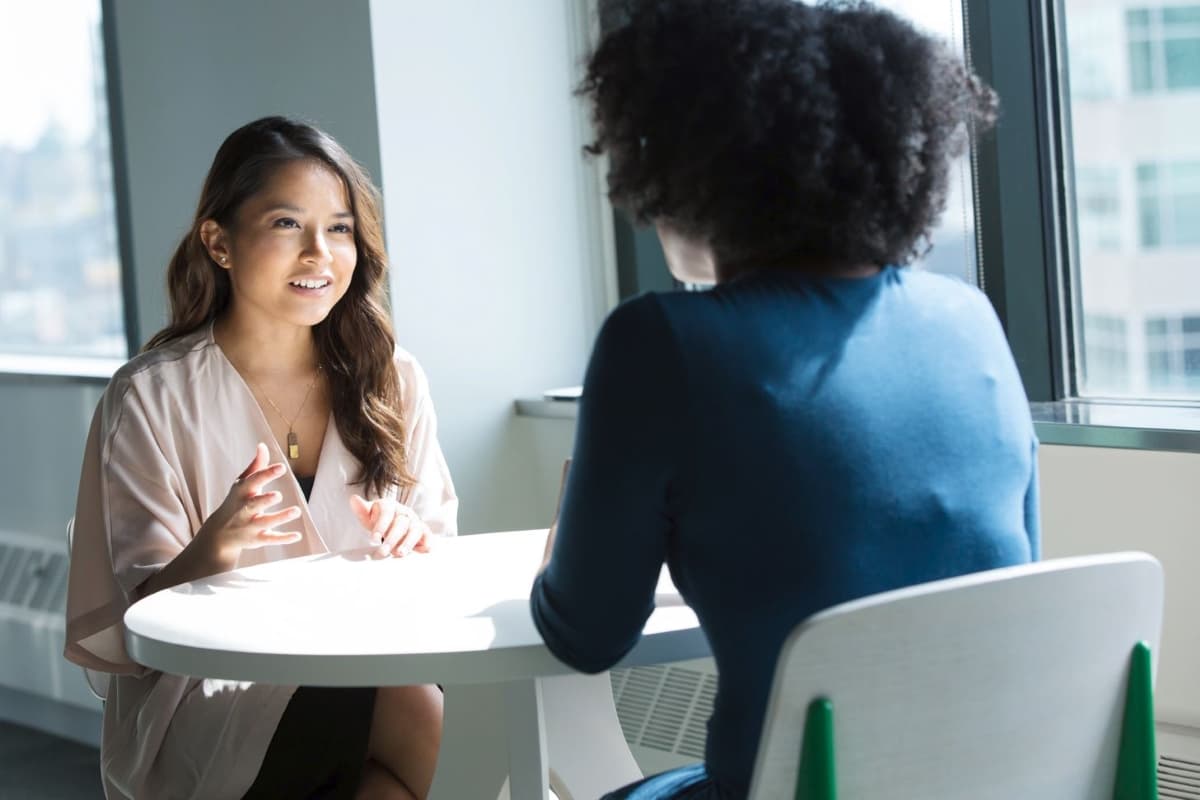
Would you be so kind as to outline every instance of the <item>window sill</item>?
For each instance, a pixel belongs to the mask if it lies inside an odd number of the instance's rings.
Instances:
[[[1069,401],[1030,403],[1036,432],[1042,444],[1200,453],[1200,406],[1184,406],[1147,403],[1102,402],[1073,400]],[[518,399],[515,404],[517,416],[536,418],[575,419],[577,412],[577,403],[570,400],[538,399]]]
[[[125,363],[123,359],[0,354],[0,380],[8,382],[19,381],[24,382],[46,380],[62,382],[107,384],[115,372]]]
[[[1030,403],[1038,439],[1043,444],[1200,453],[1200,406],[1169,405],[1145,401],[1135,402],[1069,400],[1065,401]]]

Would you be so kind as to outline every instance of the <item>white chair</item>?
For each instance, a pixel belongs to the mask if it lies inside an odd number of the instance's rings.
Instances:
[[[794,630],[781,651],[752,782],[750,800],[893,800],[897,798],[1001,800],[1148,800],[1157,796],[1152,694],[1163,608],[1163,578],[1160,563],[1144,553],[1124,553],[1050,561],[980,573],[905,588],[845,603],[814,615]]]
[[[101,701],[105,702],[111,676],[106,673],[82,667],[85,679],[92,694]],[[68,520],[66,528],[68,551],[68,561],[72,555],[74,518]]]

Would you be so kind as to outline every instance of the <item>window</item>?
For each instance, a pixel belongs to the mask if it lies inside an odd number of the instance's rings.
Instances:
[[[1103,314],[1089,314],[1084,319],[1084,339],[1086,346],[1084,351],[1086,390],[1098,394],[1120,393],[1128,389],[1129,377],[1127,327],[1126,320],[1120,316]]]
[[[1079,166],[1075,170],[1078,236],[1080,250],[1085,252],[1096,250],[1119,250],[1121,246],[1121,234],[1122,224],[1119,173],[1115,168]]]
[[[0,0],[5,25],[0,26],[0,72],[8,77],[0,85],[0,277],[0,356],[124,358],[128,354],[122,299],[99,0],[64,0],[30,3]]]
[[[1167,164],[1139,164],[1136,169],[1138,193],[1138,208],[1140,243],[1143,248],[1200,246],[1200,161]]]
[[[1200,323],[1200,150],[1194,131],[1200,128],[1200,92],[1188,90],[1200,89],[1200,6],[1142,0],[1131,7],[1129,0],[1064,0],[1067,72],[1071,77],[1062,99],[1062,114],[1070,121],[1064,151],[1072,166],[1065,173],[1073,178],[1074,230],[1070,287],[1070,316],[1074,318],[1073,373],[1066,381],[1065,396],[1200,400],[1200,334],[1189,331]],[[1128,57],[1129,91],[1098,93],[1076,74],[1087,75],[1104,54],[1115,64]],[[1110,36],[1114,19],[1126,38],[1125,47],[1114,47]]]
[[[1080,9],[1080,13],[1071,15],[1071,24],[1067,32],[1069,37],[1068,49],[1071,54],[1070,71],[1070,90],[1072,98],[1077,101],[1109,99],[1118,93],[1123,85],[1120,60],[1113,55],[1119,52],[1124,41],[1120,14],[1114,9],[1106,9],[1102,7],[1095,9]]]
[[[1125,13],[1127,30],[1131,89],[1136,93],[1142,94],[1156,92],[1200,88],[1200,5],[1130,9]]]
[[[965,155],[951,167],[949,191],[945,210],[939,224],[931,233],[931,249],[922,260],[912,266],[920,269],[955,276],[975,285],[980,284],[979,269],[975,239],[975,210],[972,171],[969,156]],[[921,29],[948,42],[955,53],[965,58],[962,3],[931,3],[926,0],[876,0],[876,4],[908,19]]]
[[[965,155],[952,167],[946,207],[939,225],[930,233],[930,251],[913,267],[954,276],[976,285],[980,282],[976,243],[974,189],[970,158]],[[622,299],[650,290],[668,290],[674,287],[653,228],[635,226],[624,214],[618,212],[613,215],[619,295]],[[927,0],[875,0],[876,4],[908,19],[922,29],[947,41],[956,53],[964,55],[963,11],[961,2],[932,3]]]
[[[1150,317],[1145,322],[1147,382],[1151,391],[1162,393],[1200,393],[1200,315],[1177,317]]]

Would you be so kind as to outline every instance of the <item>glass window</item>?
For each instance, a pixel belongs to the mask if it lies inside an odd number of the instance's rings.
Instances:
[[[1200,88],[1200,5],[1131,9],[1126,11],[1131,88],[1136,93],[1145,93]],[[1069,0],[1068,4],[1080,5],[1080,0]]]
[[[1200,393],[1200,315],[1183,317],[1149,318],[1146,322],[1147,374],[1148,383],[1152,389],[1162,392],[1175,393]]]
[[[1139,164],[1136,168],[1139,210],[1139,225],[1142,248],[1200,246],[1200,161],[1163,164]]]
[[[1088,391],[1099,394],[1118,393],[1127,389],[1129,379],[1127,326],[1125,318],[1100,314],[1091,314],[1084,317],[1084,340],[1086,344],[1083,354]]]
[[[1121,206],[1119,172],[1115,168],[1078,166],[1075,171],[1078,233],[1080,250],[1119,250],[1121,245]]]
[[[1200,363],[1191,351],[1200,350],[1200,151],[1200,75],[1200,3],[1181,4],[1176,0],[1064,0],[1067,72],[1071,77],[1063,102],[1073,136],[1064,148],[1071,163],[1075,222],[1072,289],[1075,393],[1081,396],[1200,400]],[[1076,75],[1096,70],[1099,62],[1109,62],[1114,77],[1112,91],[1098,93]],[[1124,327],[1118,334],[1113,320],[1121,320]],[[1113,42],[1113,31],[1124,41]]]
[[[118,253],[99,0],[50,0],[34,3],[0,0],[0,74],[7,76],[0,84],[0,265],[0,355],[124,358],[127,354]]]
[[[949,191],[945,210],[939,224],[931,234],[931,249],[921,261],[912,265],[917,268],[958,277],[975,285],[980,283],[976,239],[975,212],[973,178],[969,156],[965,155],[951,167]],[[932,3],[927,0],[876,0],[876,4],[905,17],[924,30],[947,41],[958,56],[965,56],[962,10],[962,3]]]

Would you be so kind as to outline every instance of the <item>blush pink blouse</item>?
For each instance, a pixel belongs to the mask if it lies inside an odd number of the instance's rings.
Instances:
[[[114,375],[94,416],[86,446],[76,508],[67,601],[66,657],[80,666],[111,674],[105,707],[100,757],[107,798],[202,799],[240,798],[253,782],[274,731],[295,687],[182,677],[151,670],[132,661],[124,646],[123,614],[139,597],[139,587],[180,552],[226,496],[260,441],[269,444],[272,462],[286,461],[254,396],[213,339],[211,327],[134,358]],[[237,566],[368,546],[369,536],[348,505],[361,464],[344,446],[331,416],[309,502],[291,474],[270,484],[284,495],[279,507],[299,505],[303,517],[280,530],[299,530],[305,535],[295,544],[244,551]],[[408,437],[407,458],[417,484],[397,494],[437,535],[456,535],[457,498],[437,437],[437,423],[425,375],[413,357],[398,348],[395,358]]]

